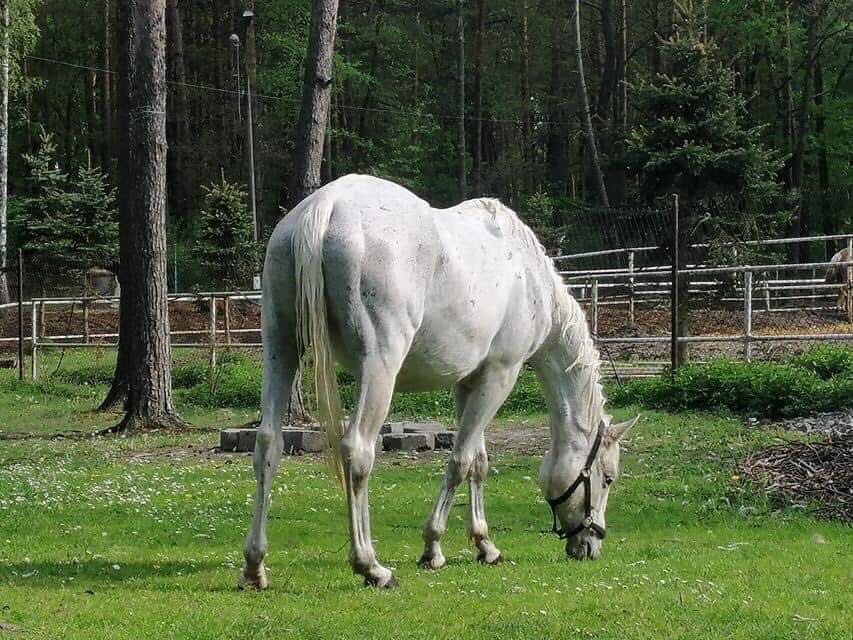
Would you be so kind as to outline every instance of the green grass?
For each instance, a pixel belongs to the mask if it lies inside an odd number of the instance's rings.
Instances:
[[[286,458],[275,481],[269,533],[271,592],[242,594],[235,589],[255,486],[249,457],[204,454],[217,438],[209,431],[125,438],[0,440],[0,623],[15,626],[24,638],[110,639],[135,638],[638,638],[848,638],[853,621],[849,598],[853,551],[851,529],[772,502],[737,476],[738,463],[751,451],[779,440],[778,433],[746,427],[739,420],[708,415],[648,412],[630,436],[624,459],[624,474],[613,490],[608,513],[609,536],[599,561],[582,563],[567,560],[558,540],[540,532],[550,521],[536,484],[538,457],[493,451],[487,495],[490,528],[507,561],[499,567],[477,566],[464,533],[467,510],[466,490],[459,491],[443,546],[450,566],[434,574],[415,567],[421,548],[419,529],[439,486],[445,455],[422,455],[417,463],[403,457],[382,455],[370,487],[374,532],[380,558],[395,569],[402,588],[386,594],[364,589],[348,569],[344,500],[318,459]],[[99,419],[85,412],[103,392],[102,380],[86,387],[52,379],[36,388],[0,379],[0,423],[5,430],[47,433],[76,428],[90,430]],[[209,409],[188,403],[180,390],[181,410],[201,424],[240,423],[243,409]],[[513,429],[545,418],[531,412],[536,397],[522,403],[523,412],[501,420],[494,429]],[[619,419],[637,411],[628,407],[617,412]]]

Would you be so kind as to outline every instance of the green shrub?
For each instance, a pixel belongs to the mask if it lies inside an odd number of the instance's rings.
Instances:
[[[682,368],[674,377],[632,382],[611,390],[610,401],[615,404],[638,404],[675,411],[688,410],[726,410],[745,415],[769,418],[791,417],[853,405],[853,397],[846,392],[853,391],[853,378],[839,378],[825,381],[807,369],[787,364],[765,363],[749,363],[721,360],[704,365],[695,365]]]
[[[189,389],[185,398],[190,402],[199,406],[212,407],[225,407],[255,409],[260,407],[262,376],[261,368],[251,361],[227,363],[219,367],[214,372],[208,369],[204,378]],[[191,380],[194,375],[199,375],[198,371],[188,367],[185,381]]]
[[[110,360],[105,360],[101,362],[92,362],[80,363],[72,365],[63,365],[49,375],[51,380],[68,384],[77,385],[86,385],[90,386],[111,384],[115,370],[115,363]]]
[[[853,374],[853,350],[844,346],[834,345],[819,345],[809,349],[802,354],[791,358],[787,361],[793,366],[810,371],[826,381],[840,375]]]

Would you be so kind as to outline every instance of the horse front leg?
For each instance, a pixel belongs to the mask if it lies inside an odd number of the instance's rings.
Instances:
[[[520,367],[483,366],[480,371],[457,386],[457,408],[459,429],[444,479],[443,485],[432,511],[423,526],[424,552],[418,564],[423,568],[440,569],[446,562],[438,541],[444,533],[455,490],[464,478],[469,478],[471,514],[469,525],[469,536],[479,550],[478,560],[488,564],[498,564],[502,558],[500,552],[490,540],[484,511],[483,483],[488,472],[488,460],[485,449],[484,430],[508,396],[517,379]]]
[[[370,375],[361,377],[359,402],[340,445],[349,515],[349,527],[351,542],[350,563],[355,573],[364,577],[365,585],[392,589],[397,583],[391,571],[378,562],[372,543],[368,495],[368,485],[375,458],[375,447],[380,427],[388,412],[393,392],[396,372],[375,368]]]

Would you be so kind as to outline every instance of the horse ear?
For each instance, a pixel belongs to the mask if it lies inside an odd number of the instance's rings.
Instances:
[[[621,440],[632,427],[638,422],[640,415],[624,422],[614,424],[610,424],[605,435],[606,443],[611,445]]]

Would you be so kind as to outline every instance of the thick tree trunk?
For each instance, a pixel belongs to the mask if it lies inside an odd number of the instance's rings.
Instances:
[[[458,181],[460,200],[464,200],[467,196],[467,168],[465,106],[466,97],[465,90],[465,43],[464,20],[464,0],[457,0],[457,36],[458,40],[457,105],[457,143],[458,165]]]
[[[817,140],[818,170],[819,200],[822,225],[822,232],[826,235],[830,235],[835,226],[829,199],[829,164],[827,151],[826,128],[826,117],[824,109],[824,87],[823,66],[819,59],[815,66],[815,86],[814,99],[816,112],[815,117],[815,132]],[[832,244],[828,242],[825,258],[828,260],[832,255],[831,250]]]
[[[564,41],[563,28],[565,24],[565,14],[558,3],[553,9],[551,28],[551,58],[550,62],[549,117],[547,149],[548,177],[552,189],[556,189],[563,194],[571,192],[567,189],[568,173],[567,142],[570,137],[565,121],[567,111],[564,106],[564,101],[568,98],[565,94],[565,83],[563,75],[564,55],[563,43]],[[555,218],[554,225],[559,227],[560,221]]]
[[[321,173],[326,131],[330,109],[334,52],[338,13],[338,0],[314,0],[311,29],[303,87],[302,101],[297,129],[294,165],[294,186],[290,203],[291,207],[312,193],[321,186]],[[290,419],[302,422],[312,421],[305,405],[300,373],[294,381],[291,394]]]
[[[303,87],[302,100],[296,138],[294,165],[294,187],[291,207],[321,186],[321,169],[325,135],[331,98],[334,49],[337,25],[338,0],[314,0],[311,29]]]
[[[10,20],[9,0],[0,0],[0,57],[0,270],[0,303],[8,303],[10,300],[7,275],[5,269],[7,265],[7,228],[8,164],[9,121],[8,117],[10,49],[10,36],[9,32]]]
[[[522,126],[522,157],[524,162],[522,188],[528,192],[532,187],[533,175],[532,166],[535,156],[532,146],[532,132],[533,128],[531,114],[530,64],[529,12],[528,1],[524,0],[522,7],[521,52],[521,98],[522,106],[521,110]]]
[[[167,74],[172,83],[168,88],[167,123],[167,132],[169,140],[167,164],[168,176],[169,212],[173,217],[186,220],[188,216],[188,199],[187,176],[185,158],[189,135],[189,122],[184,51],[182,18],[178,0],[166,0],[167,51]]]
[[[800,99],[797,111],[796,139],[793,151],[792,164],[792,188],[797,189],[799,201],[797,220],[797,235],[803,237],[809,234],[810,230],[809,214],[807,210],[807,202],[803,189],[805,146],[808,133],[808,110],[812,99],[814,79],[815,58],[817,53],[817,15],[818,9],[814,0],[803,0],[802,7],[806,24],[807,42],[805,54],[804,71]],[[800,260],[799,250],[795,259]]]
[[[599,156],[595,133],[593,128],[589,100],[584,71],[580,13],[580,0],[575,0],[574,30],[576,59],[578,80],[578,91],[582,113],[582,122],[586,138],[587,150],[589,156],[599,203],[606,208],[610,206]]]
[[[474,118],[475,136],[473,153],[472,182],[475,196],[483,196],[482,175],[483,145],[483,49],[485,29],[486,7],[486,0],[477,0],[477,27],[475,36],[474,59],[474,77],[473,81],[474,99]]]
[[[113,60],[113,15],[112,0],[104,0],[103,33],[103,66],[106,72],[101,74],[102,122],[102,147],[103,167],[105,171],[111,172],[111,161],[113,156],[115,136],[115,123],[113,99],[113,76],[112,72]]]
[[[114,387],[124,379],[127,387],[126,415],[114,431],[123,432],[154,428],[175,427],[183,424],[173,407],[171,381],[171,354],[167,297],[165,215],[166,185],[166,59],[165,0],[127,0],[119,5],[119,26],[122,44],[119,71],[120,117],[124,126],[120,126],[120,240],[122,285],[121,322],[122,342]]]

